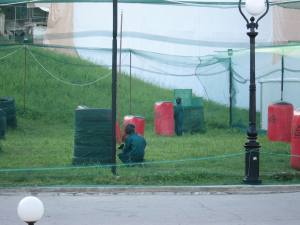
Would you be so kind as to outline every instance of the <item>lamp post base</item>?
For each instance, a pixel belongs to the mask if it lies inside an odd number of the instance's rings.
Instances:
[[[262,183],[262,181],[260,180],[254,179],[244,178],[243,181],[244,184],[254,185],[258,185]]]
[[[25,222],[29,225],[34,225],[36,223],[34,222]]]

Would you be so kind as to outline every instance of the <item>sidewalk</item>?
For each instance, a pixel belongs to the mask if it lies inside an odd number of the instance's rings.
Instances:
[[[45,215],[35,224],[40,225],[150,225],[299,225],[300,217],[299,211],[300,199],[300,192],[290,193],[274,193],[274,191],[295,191],[295,189],[286,187],[282,188],[266,187],[252,187],[242,188],[238,187],[224,187],[223,191],[227,190],[227,192],[216,192],[221,190],[221,187],[208,189],[208,186],[204,189],[200,187],[165,188],[131,188],[126,192],[121,188],[100,188],[94,187],[86,188],[60,189],[36,188],[31,190],[37,192],[24,193],[30,189],[15,190],[15,192],[5,192],[1,191],[0,200],[0,225],[18,225],[25,224],[18,218],[17,211],[17,206],[20,200],[29,194],[37,195],[40,200],[44,203],[45,209]],[[68,192],[46,192],[49,191],[70,191]],[[257,194],[253,194],[250,190],[254,190]],[[250,194],[245,194],[247,188]],[[239,190],[233,194],[228,193]],[[210,190],[215,192],[204,192]],[[38,192],[42,189],[42,193]],[[107,192],[99,192],[105,190]]]
[[[0,188],[0,195],[12,195],[16,193],[61,193],[96,194],[139,194],[152,193],[150,194],[160,193],[179,194],[177,193],[186,194],[252,194],[284,193],[300,192],[300,185],[295,185],[231,185],[209,186],[67,186],[33,187],[7,188]]]

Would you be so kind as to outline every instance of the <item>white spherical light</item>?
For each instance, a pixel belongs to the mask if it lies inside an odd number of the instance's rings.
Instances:
[[[257,16],[263,13],[266,7],[265,2],[265,0],[246,0],[246,9],[248,13],[254,16]]]
[[[44,212],[44,206],[42,202],[42,201],[37,198],[32,196],[29,196],[24,198],[19,202],[17,210],[19,217],[25,222],[35,222],[39,220],[43,216]]]

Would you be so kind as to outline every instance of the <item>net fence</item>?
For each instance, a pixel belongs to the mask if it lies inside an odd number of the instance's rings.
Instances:
[[[199,74],[187,75],[180,74],[175,69],[173,74],[165,74],[159,70],[151,69],[151,76],[145,66],[135,70],[134,63],[140,57],[145,60],[144,54],[159,62],[167,61],[170,68],[173,60],[177,63],[188,64],[194,63],[185,57],[165,56],[161,55],[156,59],[157,54],[149,52],[140,52],[136,50],[127,50],[122,53],[122,61],[125,62],[125,54],[132,54],[131,67],[121,67],[123,72],[119,76],[118,121],[122,127],[122,117],[129,114],[129,105],[132,104],[132,114],[145,116],[146,120],[145,136],[148,143],[146,150],[146,160],[144,164],[128,165],[117,162],[118,177],[111,175],[111,164],[82,165],[78,166],[72,166],[74,134],[74,111],[78,105],[85,105],[96,108],[110,108],[111,75],[110,66],[95,60],[97,64],[72,56],[67,56],[54,50],[56,46],[26,45],[7,45],[1,47],[0,65],[1,69],[1,96],[13,96],[16,102],[18,126],[16,129],[8,128],[5,141],[1,141],[0,165],[1,186],[84,184],[156,184],[163,185],[172,184],[176,185],[185,184],[239,184],[243,176],[244,164],[244,153],[242,147],[245,140],[245,135],[243,130],[230,129],[229,120],[229,107],[212,102],[209,96],[216,93],[207,87],[205,99],[195,99],[203,103],[206,131],[192,134],[186,133],[183,138],[177,137],[159,137],[153,132],[154,126],[153,104],[157,101],[164,100],[174,100],[174,91],[150,86],[135,77],[142,72],[147,72],[143,80],[149,82],[149,78],[170,76],[175,77],[179,75],[182,80],[198,77],[204,87],[214,80],[229,82],[229,70],[228,59],[214,57],[209,59],[204,67],[206,74],[199,72],[203,69],[198,65],[194,65]],[[269,142],[265,134],[259,137],[263,147],[261,151],[261,176],[267,183],[297,182],[299,178],[298,172],[290,168],[289,162],[291,157],[289,150],[289,144]],[[238,88],[247,89],[248,79],[237,73],[240,68],[236,60],[232,57],[233,82],[234,98],[239,95]],[[233,103],[232,125],[247,126],[247,110],[236,107]],[[106,49],[82,49],[86,51],[106,55],[111,53]],[[297,68],[287,68],[292,76]],[[209,73],[206,69],[207,65],[215,68]],[[229,83],[223,93],[229,93]],[[258,71],[265,71],[265,67],[258,67]],[[238,59],[244,59],[239,54]],[[269,76],[265,73],[259,76]],[[218,73],[221,68],[225,71]],[[132,76],[130,81],[129,69]]]

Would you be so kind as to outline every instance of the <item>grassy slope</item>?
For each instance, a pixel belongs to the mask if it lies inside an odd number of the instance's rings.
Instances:
[[[227,108],[210,102],[205,102],[205,115],[208,131],[204,134],[186,135],[182,137],[158,137],[153,132],[153,105],[156,101],[172,99],[172,91],[159,88],[133,78],[133,110],[135,114],[144,115],[147,120],[146,137],[148,142],[146,159],[150,163],[143,168],[130,168],[119,165],[118,171],[121,176],[117,179],[111,175],[109,168],[70,168],[73,149],[73,115],[75,107],[81,104],[102,108],[110,108],[111,96],[111,77],[106,78],[95,84],[85,87],[63,84],[47,74],[34,60],[31,54],[27,52],[27,70],[25,84],[25,101],[26,111],[23,113],[25,63],[24,58],[25,50],[20,48],[16,54],[1,61],[0,68],[1,73],[0,96],[14,96],[17,104],[19,125],[17,130],[9,130],[6,140],[2,144],[4,149],[0,153],[0,168],[20,168],[47,167],[54,168],[49,170],[4,172],[0,172],[0,186],[24,185],[75,184],[235,184],[240,183],[244,173],[243,144],[245,140],[244,132],[228,129]],[[109,71],[76,58],[67,57],[48,51],[31,48],[32,53],[49,71],[62,80],[74,83],[93,81]],[[263,180],[268,183],[285,182],[299,182],[299,174],[289,169],[289,156],[284,156],[261,154],[261,171]],[[118,105],[120,118],[129,111],[129,79],[125,76],[119,76]],[[263,152],[268,152],[289,154],[289,144],[267,142],[266,136],[260,136]],[[6,48],[1,50],[0,57],[14,50]],[[225,154],[237,154],[231,157],[222,156]],[[173,160],[192,159],[190,160],[173,162]],[[210,156],[219,156],[214,159]]]

